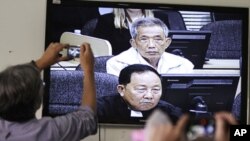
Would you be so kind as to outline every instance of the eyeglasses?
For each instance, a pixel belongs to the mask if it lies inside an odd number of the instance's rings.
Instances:
[[[164,42],[164,38],[160,37],[142,37],[138,38],[139,43],[143,44],[144,45],[149,44],[151,42],[156,45],[162,45]]]

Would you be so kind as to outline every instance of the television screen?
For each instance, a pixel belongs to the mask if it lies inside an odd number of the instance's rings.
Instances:
[[[184,74],[180,75],[168,74],[163,75],[163,92],[162,99],[171,103],[173,103],[182,109],[186,112],[195,112],[200,115],[204,114],[202,115],[208,114],[212,116],[214,112],[222,110],[227,111],[231,111],[240,76],[238,71],[232,70],[223,70],[223,74],[219,73],[214,74],[208,73],[205,74],[198,71],[192,74]],[[185,101],[182,99],[186,99]]]
[[[171,30],[169,33],[170,38],[171,36],[172,41],[170,45],[166,50],[168,52],[184,57],[188,59],[194,64],[194,68],[197,69],[202,69],[204,64],[206,60],[206,54],[209,44],[211,33],[211,31],[197,31],[177,30]]]
[[[197,100],[202,100],[206,102],[205,108],[209,114],[213,115],[215,112],[223,110],[228,111],[232,111],[238,118],[241,123],[246,123],[247,89],[247,72],[248,32],[248,13],[249,9],[241,7],[198,6],[192,5],[158,4],[148,3],[108,2],[69,0],[47,0],[46,31],[45,43],[46,47],[51,42],[59,42],[61,35],[65,32],[80,34],[107,40],[112,45],[112,54],[95,57],[95,69],[96,87],[98,103],[106,98],[119,95],[116,87],[119,79],[115,76],[107,74],[106,69],[106,60],[114,56],[131,47],[129,30],[125,31],[121,34],[115,30],[108,28],[109,24],[115,26],[113,21],[106,25],[100,22],[103,17],[112,17],[115,9],[141,9],[145,11],[151,11],[151,14],[163,21],[168,27],[170,31],[169,34],[172,39],[172,42],[166,51],[186,58],[194,64],[194,69],[191,73],[173,74],[162,74],[163,93],[160,101],[169,103],[174,106],[182,112],[189,111],[191,112],[196,109],[190,109],[190,105]],[[79,59],[56,63],[44,71],[45,91],[43,107],[43,116],[59,116],[75,110],[80,105],[82,90],[82,72],[79,66]],[[125,102],[124,107],[112,107],[119,117],[115,118],[110,114],[106,114],[106,117],[100,116],[98,121],[102,124],[144,124],[148,116],[153,110],[147,111],[146,116],[138,116],[137,111],[130,111],[128,117],[119,113],[119,108],[129,110]],[[108,34],[116,37],[121,37],[113,41]],[[104,29],[108,31],[109,34],[100,33]],[[110,106],[105,106],[101,108],[109,110]],[[101,28],[96,28],[101,25]]]

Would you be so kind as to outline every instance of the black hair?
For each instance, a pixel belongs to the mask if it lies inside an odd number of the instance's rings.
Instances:
[[[40,77],[40,73],[38,69],[37,69],[31,64],[24,64],[20,65],[17,65],[6,68],[5,70],[0,73],[0,117],[6,120],[12,121],[16,121],[20,122],[28,120],[34,118],[36,110],[40,107],[42,99],[43,89],[43,83]]]
[[[139,64],[132,64],[134,65],[130,65],[122,69],[120,73],[119,78],[118,77],[119,84],[126,85],[129,83],[130,83],[131,79],[131,75],[134,73],[140,73],[149,71],[155,73],[161,80],[161,75],[152,67],[147,65]]]

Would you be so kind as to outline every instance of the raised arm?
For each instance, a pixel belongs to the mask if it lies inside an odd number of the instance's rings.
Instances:
[[[225,112],[220,112],[216,113],[214,117],[215,117],[216,127],[215,135],[214,140],[215,141],[229,141],[230,139],[230,134],[229,136],[230,130],[229,125],[236,125],[238,124],[235,118],[232,114],[233,113]]]
[[[183,141],[185,137],[185,128],[187,124],[189,117],[188,115],[185,115],[181,116],[179,121],[178,121],[176,125],[168,124],[164,124],[158,125],[152,128],[150,135],[148,135],[148,139],[145,140],[148,141]]]
[[[41,57],[37,60],[36,59],[35,64],[40,71],[60,61],[63,61],[68,60],[70,59],[66,56],[62,56],[59,54],[63,49],[68,47],[68,45],[67,44],[55,43],[50,43],[48,47]]]
[[[82,103],[81,105],[85,106],[89,106],[95,113],[96,111],[96,92],[94,74],[94,59],[92,51],[89,44],[85,43],[84,42],[81,46],[80,61],[82,69],[83,67],[84,75],[83,84],[84,89],[82,99]],[[40,71],[60,61],[65,61],[70,59],[66,56],[61,56],[59,53],[65,48],[70,47],[66,44],[56,43],[50,43],[48,47],[41,57],[34,62],[36,66]]]
[[[92,51],[89,44],[85,43],[83,45],[82,43],[80,57],[81,68],[83,68],[84,75],[83,86],[84,90],[83,93],[82,102],[82,106],[89,106],[95,113],[96,111],[96,91],[94,75],[94,59]]]

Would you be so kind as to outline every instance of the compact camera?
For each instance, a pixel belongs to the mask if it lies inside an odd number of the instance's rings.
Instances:
[[[110,44],[107,40],[102,39],[89,36],[85,35],[78,34],[70,32],[63,32],[63,33],[60,38],[60,43],[67,44],[71,45],[69,46],[71,47],[63,49],[60,53],[63,56],[67,56],[73,59],[74,58],[79,58],[80,54],[80,45],[81,45],[85,42],[90,44],[92,50],[94,55],[96,56],[100,56],[111,55],[112,53],[112,48]]]
[[[67,56],[70,58],[79,58],[80,56],[80,46],[69,46],[71,47],[67,48]]]

